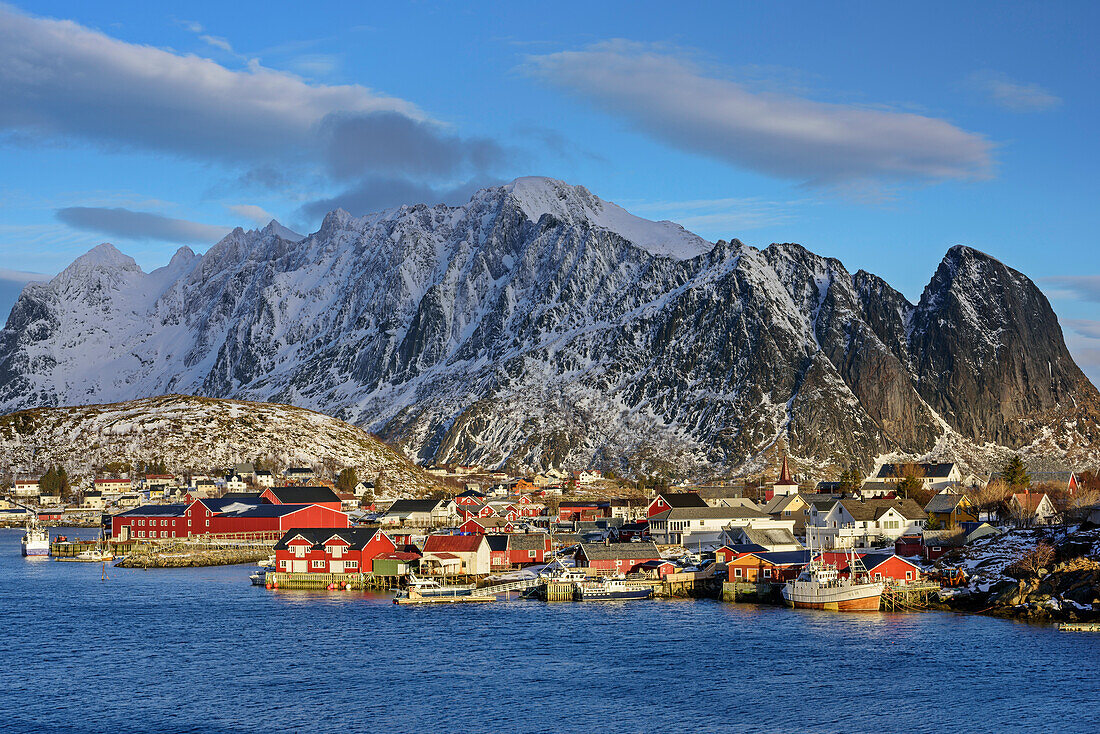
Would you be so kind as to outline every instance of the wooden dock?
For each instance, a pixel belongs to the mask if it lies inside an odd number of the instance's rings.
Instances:
[[[334,586],[341,590],[362,590],[377,587],[371,583],[373,579],[368,579],[369,574],[355,573],[308,573],[268,572],[265,579],[265,586],[272,588],[296,590],[315,589],[324,590]]]
[[[1062,631],[1073,632],[1100,632],[1100,622],[1065,622],[1057,624],[1057,628]]]
[[[890,612],[913,611],[929,611],[929,604],[942,588],[939,584],[918,582],[905,585],[889,585],[884,589],[881,599],[880,610]]]

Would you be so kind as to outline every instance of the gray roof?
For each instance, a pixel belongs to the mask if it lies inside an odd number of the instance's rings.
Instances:
[[[767,548],[783,545],[795,545],[801,547],[797,540],[791,532],[785,528],[769,528],[765,529],[745,527],[736,529],[730,531],[733,536],[741,535],[749,543],[758,545]]]
[[[660,492],[655,496],[660,496],[672,508],[692,508],[696,507],[700,508],[708,506],[705,501],[697,492]]]
[[[511,550],[541,550],[546,548],[547,535],[540,532],[534,533],[515,533],[507,535],[508,541],[508,548]]]
[[[324,486],[290,486],[282,487],[267,488],[264,492],[269,492],[279,499],[283,504],[306,504],[320,502],[340,502],[339,496],[331,488]]]
[[[955,464],[949,462],[947,463],[921,463],[917,465],[922,469],[926,478],[939,478],[946,479]],[[898,469],[895,464],[883,464],[880,468],[876,476],[881,479],[896,478]]]
[[[652,516],[649,520],[679,520],[702,519],[764,519],[770,516],[759,510],[743,506],[731,507],[705,507],[677,507]]]
[[[656,544],[650,542],[640,543],[585,543],[581,544],[581,550],[589,561],[596,560],[610,560],[652,558],[661,558]]]
[[[431,513],[442,500],[428,499],[398,499],[388,508],[385,514],[409,514],[421,512],[426,513]]]
[[[951,493],[941,492],[934,495],[924,508],[926,512],[939,513],[949,513],[954,511],[965,498],[965,495]]]
[[[967,534],[958,528],[953,530],[925,530],[922,535],[924,545],[928,546],[931,545],[939,546],[956,547],[964,545],[966,540]]]

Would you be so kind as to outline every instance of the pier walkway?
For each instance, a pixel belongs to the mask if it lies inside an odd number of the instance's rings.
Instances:
[[[500,583],[489,586],[473,589],[478,596],[488,596],[515,591],[521,591],[536,587],[545,582],[545,579],[533,578]]]

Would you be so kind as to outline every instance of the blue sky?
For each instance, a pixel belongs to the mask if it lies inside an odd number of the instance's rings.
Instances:
[[[1035,278],[1053,301],[1074,354],[1095,382],[1100,382],[1100,257],[1096,255],[1100,53],[1094,41],[1100,10],[1095,3],[960,4],[798,3],[556,3],[551,7],[529,3],[113,3],[41,2],[0,6],[0,236],[0,306],[5,312],[26,272],[51,274],[100,241],[111,241],[148,269],[164,264],[183,243],[201,252],[232,226],[254,227],[272,217],[300,231],[316,228],[325,210],[341,204],[357,215],[405,201],[462,201],[477,187],[526,175],[548,175],[578,184],[645,217],[678,221],[709,239],[736,237],[755,246],[792,241],[881,275],[915,301],[948,247],[959,242],[984,250]]]

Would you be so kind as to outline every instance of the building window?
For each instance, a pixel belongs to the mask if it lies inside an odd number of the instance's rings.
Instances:
[[[138,533],[138,537],[140,537],[144,538],[145,536],[145,532],[143,531],[139,531]]]
[[[288,566],[288,561],[286,560],[280,560],[279,563],[280,568],[286,569]]]
[[[528,556],[531,560],[532,559],[536,558],[536,551],[534,550],[529,550],[528,552]]]
[[[906,571],[905,578],[906,576],[906,580],[912,580],[912,572],[910,571]]]
[[[766,568],[763,570],[763,574],[764,578],[771,578],[771,570],[770,568]]]
[[[345,564],[345,570],[352,569],[357,569],[360,563],[356,560],[346,560],[344,566]]]

